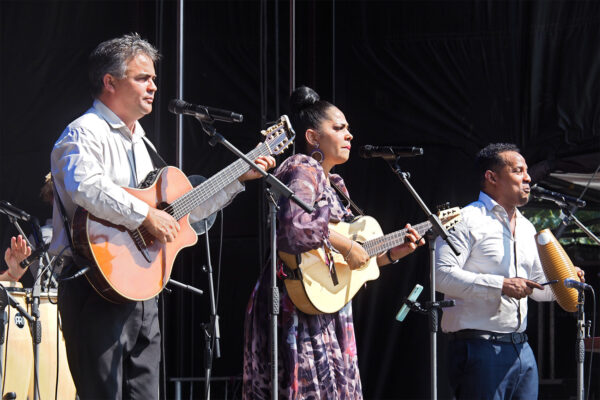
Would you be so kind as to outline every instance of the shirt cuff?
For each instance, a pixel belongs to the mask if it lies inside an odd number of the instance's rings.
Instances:
[[[231,198],[241,192],[245,190],[245,185],[242,183],[237,179],[228,185],[223,189],[227,195]]]
[[[473,283],[476,285],[483,288],[486,292],[487,296],[486,297],[490,300],[497,299],[501,296],[504,279],[503,275],[483,274],[479,274]]]
[[[134,230],[140,227],[146,218],[148,214],[150,206],[146,203],[134,197],[132,200],[131,205],[132,210],[131,217],[128,221],[124,226],[130,230]]]

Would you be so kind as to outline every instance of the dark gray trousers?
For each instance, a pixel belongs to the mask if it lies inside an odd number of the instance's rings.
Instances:
[[[59,283],[58,301],[69,366],[80,399],[140,399],[147,400],[158,399],[159,386],[160,336],[158,316],[157,299],[123,304],[114,304],[100,297],[83,276],[73,280]]]

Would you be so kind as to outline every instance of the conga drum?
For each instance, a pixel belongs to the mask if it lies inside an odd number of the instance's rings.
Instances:
[[[545,274],[548,280],[557,280],[559,282],[550,286],[557,299],[558,304],[567,312],[577,312],[578,296],[578,289],[568,288],[564,285],[564,280],[568,278],[575,280],[580,281],[573,264],[562,246],[549,229],[544,229],[537,233],[535,237],[540,260]]]
[[[2,382],[2,396],[7,393],[12,392],[16,393],[18,399],[26,399],[33,370],[33,353],[32,340],[29,325],[27,319],[14,308],[10,306],[6,306],[5,310],[7,317],[7,322],[5,326],[5,341],[2,347]],[[11,296],[24,308],[26,308],[26,294],[19,282],[0,282]]]
[[[58,373],[58,384],[57,399],[76,399],[76,390],[68,365],[65,345],[59,321],[57,321],[57,296],[56,291],[41,293],[39,307],[42,330],[42,340],[39,347],[39,374],[38,378],[39,396],[40,399],[54,399],[56,386],[57,375]],[[32,373],[29,385],[29,399],[33,398],[34,382]],[[58,342],[58,357],[57,354],[57,340]]]

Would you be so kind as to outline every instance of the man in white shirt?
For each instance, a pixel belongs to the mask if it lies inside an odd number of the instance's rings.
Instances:
[[[481,189],[479,200],[462,209],[462,220],[449,235],[461,255],[456,256],[445,242],[438,238],[436,256],[436,275],[437,289],[456,302],[456,306],[445,309],[442,320],[442,330],[450,335],[448,352],[450,384],[457,399],[536,399],[538,391],[538,375],[536,362],[525,333],[527,322],[527,298],[531,297],[537,301],[550,301],[554,299],[552,291],[541,285],[546,279],[540,263],[534,237],[536,229],[516,208],[529,202],[530,182],[526,162],[516,146],[511,144],[490,144],[479,152],[476,161]],[[583,271],[577,273],[583,278]]]
[[[154,168],[150,151],[155,151],[138,120],[151,112],[156,91],[154,63],[159,59],[158,51],[135,33],[103,42],[91,54],[89,60],[89,76],[94,99],[93,106],[83,115],[68,125],[56,143],[51,155],[51,169],[55,185],[53,216],[53,237],[49,252],[66,256],[64,276],[75,274],[78,266],[68,259],[72,254],[69,244],[69,231],[65,228],[59,203],[63,204],[67,219],[71,222],[77,206],[85,208],[90,214],[131,230],[142,226],[161,242],[172,242],[180,229],[178,222],[167,212],[151,207],[128,193],[122,187],[137,187]],[[96,293],[84,277],[59,283],[59,306],[69,365],[80,399],[158,399],[159,386],[160,336],[156,299],[122,304],[110,303]],[[257,178],[261,175],[251,170],[196,209],[193,214],[198,220],[206,217],[229,203],[235,195],[243,189],[240,181]],[[275,164],[273,157],[259,157],[255,162],[263,169],[272,168]]]

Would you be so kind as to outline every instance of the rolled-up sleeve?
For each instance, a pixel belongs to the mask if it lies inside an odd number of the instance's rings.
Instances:
[[[149,207],[146,203],[138,199],[113,182],[106,172],[105,168],[111,168],[104,159],[102,145],[94,139],[93,133],[81,128],[69,130],[55,146],[51,155],[52,172],[58,182],[64,182],[64,190],[69,196],[73,203],[84,208],[92,214],[97,217],[118,225],[122,225],[129,229],[135,229],[143,222],[147,215]],[[63,198],[65,193],[60,193]]]
[[[453,298],[471,299],[476,298],[487,300],[500,298],[501,294],[504,277],[500,275],[482,273],[466,270],[465,265],[472,251],[472,239],[470,235],[469,230],[463,220],[455,226],[449,237],[449,239],[461,254],[456,255],[445,241],[438,237],[436,241],[436,254],[435,258],[436,266],[436,286],[437,290],[448,295]]]

